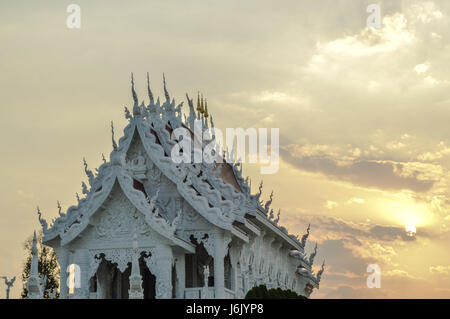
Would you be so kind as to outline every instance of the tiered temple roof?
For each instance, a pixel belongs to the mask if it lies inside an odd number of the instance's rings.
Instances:
[[[149,103],[138,103],[138,97],[134,87],[133,75],[131,89],[133,100],[132,112],[125,106],[125,117],[129,122],[117,144],[114,137],[114,129],[112,125],[112,140],[113,148],[108,162],[106,158],[94,174],[84,160],[84,166],[89,185],[82,183],[83,198],[77,197],[78,204],[71,207],[63,214],[59,205],[59,215],[49,228],[38,209],[39,218],[44,232],[44,243],[59,241],[61,246],[66,245],[79,236],[90,223],[91,216],[101,209],[114,187],[118,186],[138,210],[142,212],[147,222],[162,235],[179,245],[189,250],[189,243],[177,236],[177,223],[182,212],[175,217],[169,216],[162,205],[158,205],[158,193],[150,199],[139,177],[139,162],[134,163],[127,158],[127,153],[133,140],[139,139],[147,156],[160,172],[176,185],[178,192],[189,205],[212,224],[231,233],[247,242],[250,236],[259,236],[261,228],[284,241],[291,249],[291,257],[298,259],[300,263],[298,273],[308,277],[318,286],[323,269],[315,276],[311,269],[316,251],[308,259],[303,251],[309,234],[309,226],[306,234],[300,239],[279,224],[279,211],[276,218],[271,207],[273,193],[265,204],[261,202],[262,182],[257,193],[252,195],[248,177],[242,176],[242,165],[234,160],[233,152],[217,152],[216,157],[222,160],[212,164],[204,162],[200,163],[175,163],[171,158],[171,150],[179,141],[171,134],[176,128],[185,127],[194,138],[194,121],[201,121],[203,129],[211,128],[214,136],[214,124],[212,115],[208,113],[207,101],[198,94],[196,110],[192,99],[186,94],[189,110],[188,116],[183,118],[182,108],[183,102],[176,104],[174,99],[170,97],[164,76],[164,102],[158,97],[155,101],[147,73],[147,87]],[[202,150],[207,143],[195,141]]]

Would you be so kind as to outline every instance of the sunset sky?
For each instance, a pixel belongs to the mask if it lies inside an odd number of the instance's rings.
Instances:
[[[166,75],[170,94],[180,103],[188,92],[193,97],[199,89],[207,97],[209,110],[218,128],[280,128],[280,170],[274,175],[260,175],[258,164],[244,164],[244,174],[251,176],[254,193],[260,180],[264,180],[263,199],[267,200],[273,188],[275,210],[281,209],[280,223],[293,233],[302,235],[311,222],[311,235],[307,247],[309,253],[318,241],[315,270],[325,258],[326,270],[319,289],[311,298],[450,298],[450,1],[390,0],[332,0],[132,1],[46,1],[0,0],[0,144],[2,155],[0,162],[0,276],[18,276],[11,297],[19,297],[22,286],[20,275],[24,260],[23,241],[40,227],[36,212],[37,204],[48,221],[57,216],[56,200],[60,201],[64,209],[76,203],[75,192],[81,193],[81,181],[87,181],[81,162],[84,156],[91,168],[100,166],[102,153],[108,156],[111,150],[110,121],[114,121],[118,140],[126,123],[122,107],[131,105],[130,73],[134,72],[138,98],[147,102],[145,73],[149,71],[154,93],[162,95],[162,73]],[[67,7],[72,2],[81,6],[81,29],[70,29],[66,27]],[[372,3],[381,5],[381,29],[368,28],[366,7]],[[366,288],[367,267],[370,263],[381,266],[381,288]],[[407,236],[406,225],[413,225],[417,230],[416,236]],[[5,298],[5,284],[0,281],[0,298]]]

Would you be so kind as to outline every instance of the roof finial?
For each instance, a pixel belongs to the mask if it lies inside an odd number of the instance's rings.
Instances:
[[[93,184],[94,176],[91,170],[88,169],[88,165],[85,158],[83,156],[83,163],[85,172],[89,180],[90,185],[92,182]]]
[[[124,106],[125,118],[127,119],[131,119],[132,117],[129,110],[126,106]]]
[[[201,100],[200,109],[200,113],[203,114],[204,112],[204,103],[203,94],[201,94]]]
[[[106,159],[103,153],[102,154],[102,159],[104,163],[106,163]]]
[[[309,238],[310,230],[310,224],[309,224],[305,234],[302,236],[301,243],[302,247],[305,247],[308,236]]]
[[[154,99],[150,86],[149,74],[147,71],[147,86],[148,94],[150,102],[150,104],[154,104]]]
[[[37,206],[37,212],[39,221],[44,231],[48,230],[47,229],[48,224],[47,223],[45,219],[43,218],[42,217],[42,216],[39,206]]]
[[[324,259],[320,270],[318,272],[316,278],[317,282],[319,283],[321,279],[321,277],[323,273],[325,268],[324,269],[325,263],[325,259]]]
[[[86,195],[89,193],[87,186],[83,180],[82,183],[82,192],[85,196]]]
[[[163,72],[163,77],[164,91],[165,97],[167,102],[170,102],[170,97],[168,92],[167,89],[165,77],[165,75]]]
[[[205,105],[204,114],[205,118],[207,118],[209,114],[208,115],[207,100],[205,97]]]
[[[315,247],[313,253],[312,252],[309,258],[309,263],[312,267],[314,259],[317,253],[317,243],[316,241]]]
[[[200,94],[198,91],[197,104],[196,110],[199,112],[201,112],[200,99]]]
[[[278,221],[279,223],[281,209],[279,209],[277,215],[276,219],[274,221],[275,224],[278,225]]]
[[[111,121],[111,126],[112,140],[113,150],[116,151],[117,151],[117,145],[114,138],[114,130],[113,121]]]
[[[268,211],[268,210],[273,200],[273,190],[270,195],[270,196],[269,200],[265,203],[264,209],[267,213]]]
[[[135,106],[136,105],[138,104],[138,100],[137,95],[135,91],[134,82],[134,77],[132,72],[131,74],[131,78],[132,90],[132,94]]]
[[[62,211],[61,213],[62,208],[60,204],[59,200],[57,200],[57,204],[58,212],[59,216],[62,216]]]

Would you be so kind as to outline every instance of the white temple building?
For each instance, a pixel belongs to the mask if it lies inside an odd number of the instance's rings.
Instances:
[[[225,152],[223,163],[176,164],[170,157],[172,147],[178,142],[170,134],[175,128],[184,127],[193,132],[194,120],[200,120],[203,126],[214,128],[213,119],[208,113],[207,104],[199,97],[196,110],[193,102],[186,94],[189,107],[189,116],[182,118],[182,103],[177,105],[171,100],[164,81],[165,102],[154,99],[147,77],[149,105],[139,104],[132,78],[132,94],[134,102],[131,113],[125,107],[125,117],[129,122],[117,146],[114,137],[114,130],[112,124],[112,150],[109,161],[103,158],[104,163],[93,173],[84,162],[89,184],[82,183],[83,199],[77,196],[78,204],[69,208],[64,214],[59,206],[59,217],[49,226],[38,211],[44,235],[42,243],[55,249],[60,269],[60,298],[122,299],[135,298],[143,299],[158,298],[243,298],[252,287],[264,284],[269,288],[290,289],[308,298],[314,288],[318,289],[324,266],[314,275],[311,268],[318,248],[308,257],[304,251],[310,228],[300,239],[279,225],[279,215],[275,218],[271,208],[272,194],[266,204],[260,201],[262,182],[258,193],[251,194],[248,178],[243,179],[241,163],[235,163],[231,155]],[[30,280],[27,286],[31,298],[42,298],[42,284],[37,273],[37,254],[34,248]],[[74,278],[68,278],[70,268],[75,272]],[[72,280],[74,285],[67,285]]]

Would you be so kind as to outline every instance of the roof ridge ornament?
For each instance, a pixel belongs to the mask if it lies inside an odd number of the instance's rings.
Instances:
[[[129,110],[125,105],[124,108],[125,118],[130,120],[132,118],[131,114]]]
[[[94,175],[90,169],[88,169],[88,165],[85,158],[83,156],[83,163],[85,172],[89,180],[89,183],[91,186],[94,180]]]
[[[166,79],[165,80],[165,75],[163,72],[163,81],[164,91],[165,97],[167,102],[170,103],[170,98],[169,94],[167,90]]]
[[[194,108],[193,103],[193,99],[190,99],[188,95],[188,93],[186,93],[186,97],[188,101],[189,111],[189,116],[187,119],[187,124],[188,124],[190,129],[192,130],[194,129],[194,125],[196,117]]]
[[[313,253],[312,252],[309,258],[309,263],[312,267],[314,259],[317,253],[317,243],[316,241],[315,247]]]
[[[135,91],[134,80],[133,72],[131,72],[131,80],[132,88],[131,86],[133,101],[134,99],[134,105],[137,106],[138,104],[138,100],[137,95]]]
[[[87,186],[83,180],[82,182],[82,192],[85,196],[86,195],[88,194],[88,190]]]
[[[269,200],[267,201],[264,207],[264,209],[266,212],[267,213],[271,204],[272,204],[273,198],[273,189],[272,192],[271,192]]]
[[[279,209],[277,215],[276,219],[274,221],[275,225],[279,225],[278,224],[280,217],[281,209]]]
[[[150,104],[154,104],[154,97],[150,87],[149,72],[147,72],[147,88]]]
[[[42,219],[42,214],[38,205],[37,208],[38,219],[43,229],[43,231],[47,231],[48,227],[47,221],[43,218]]]
[[[114,138],[114,128],[113,121],[111,121],[111,128],[112,140],[113,150],[116,151],[117,151],[117,147],[118,149],[116,142]]]
[[[317,282],[319,283],[321,279],[321,277],[323,273],[325,268],[324,269],[325,265],[325,259],[324,259],[320,270],[318,272],[316,278]]]
[[[302,237],[301,242],[301,246],[304,248],[306,244],[306,242],[309,236],[310,232],[310,224],[309,224],[305,234]]]
[[[62,208],[60,203],[58,199],[57,202],[58,213],[60,217],[64,216],[64,214],[62,212]]]
[[[205,118],[208,118],[209,115],[208,112],[207,100],[205,97],[205,105],[204,114]],[[206,123],[207,125],[207,120]]]
[[[259,186],[258,193],[256,195],[257,200],[259,201],[259,199],[262,193],[263,184],[263,180],[262,179]]]

